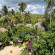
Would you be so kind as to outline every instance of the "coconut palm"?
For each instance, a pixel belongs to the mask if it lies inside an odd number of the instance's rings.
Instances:
[[[8,13],[8,8],[5,6],[3,6],[2,11],[4,15],[7,15]]]
[[[30,12],[27,13],[26,11],[25,16],[25,21],[30,23],[31,21],[31,17]]]
[[[22,12],[22,16],[23,14],[23,13],[27,6],[26,3],[23,2],[17,5],[21,8],[19,8],[20,12]],[[23,22],[24,24],[24,20],[23,18]]]
[[[55,5],[55,3],[54,5],[55,1],[53,0],[43,0],[45,1],[47,5],[47,9],[51,9],[49,10],[50,12],[50,27],[51,29],[52,18],[52,14],[51,16],[52,9]],[[54,55],[54,47],[53,49],[53,55]],[[51,31],[50,31],[51,33],[53,32]]]
[[[14,16],[15,14],[15,12],[12,8],[11,12]]]
[[[47,8],[50,12],[50,29],[51,27],[51,19],[52,21],[51,13],[52,9],[54,6],[54,0],[44,0],[46,3],[47,5],[47,7],[46,10]]]
[[[55,18],[55,9],[53,9],[51,15],[52,13],[52,17]]]

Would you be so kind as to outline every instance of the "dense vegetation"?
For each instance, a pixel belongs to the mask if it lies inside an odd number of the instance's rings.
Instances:
[[[30,12],[26,12],[24,11],[27,6],[26,3],[23,2],[20,4],[17,5],[21,7],[19,8],[20,12],[18,12],[14,13],[16,12],[12,9],[11,11],[8,11],[8,8],[5,6],[3,6],[2,10],[2,14],[0,16],[0,27],[2,28],[3,27],[7,29],[8,30],[4,32],[0,31],[0,49],[4,48],[4,46],[9,45],[10,41],[12,41],[15,45],[19,43],[19,41],[22,45],[25,41],[26,45],[24,49],[21,54],[22,55],[27,55],[27,53],[30,53],[32,55],[55,55],[55,9],[52,10],[52,8],[50,12],[51,13],[47,13],[50,11],[47,9],[50,9],[50,7],[54,7],[53,6],[51,2],[51,0],[47,2],[48,6],[47,4],[46,10],[44,15],[42,15],[30,14]],[[40,22],[42,23],[42,27],[43,25],[45,29],[44,33],[42,30],[41,32],[41,26],[39,29],[38,25],[34,28],[33,26],[31,27],[25,25],[28,24],[35,25],[33,24],[37,23]],[[44,1],[46,2],[47,0]]]

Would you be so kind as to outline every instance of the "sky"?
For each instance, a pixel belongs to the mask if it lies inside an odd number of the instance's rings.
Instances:
[[[45,9],[45,5],[44,0],[0,0],[0,10],[3,8],[1,7],[5,5],[10,8],[9,9],[9,10],[13,9],[17,12],[18,11],[19,13],[19,9],[15,8],[19,6],[17,5],[22,2],[25,2],[27,4],[27,8],[25,10],[26,12],[30,12],[32,14],[44,14]]]

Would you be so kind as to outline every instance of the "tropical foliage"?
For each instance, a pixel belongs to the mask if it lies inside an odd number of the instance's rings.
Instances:
[[[31,14],[30,12],[26,12],[25,10],[27,6],[27,4],[23,2],[19,4],[18,3],[19,8],[19,12],[15,12],[12,8],[9,12],[9,8],[8,8],[5,6],[3,6],[1,15],[0,16],[0,27],[2,28],[3,27],[7,29],[7,31],[3,32],[4,31],[0,31],[0,49],[4,48],[7,44],[8,46],[11,40],[13,43],[14,45],[15,43],[15,45],[20,43],[21,44],[26,43],[25,47],[22,53],[20,54],[23,55],[27,55],[27,53],[31,55],[54,55],[55,53],[55,9],[53,9],[54,5],[54,0],[45,0],[46,4],[47,4],[45,12],[45,14]],[[42,30],[40,26],[40,29],[37,24],[35,28],[34,27],[33,28],[34,24],[39,23],[39,22],[43,24],[40,25],[43,26],[45,30],[46,31],[40,31]],[[32,27],[29,26],[32,25]]]

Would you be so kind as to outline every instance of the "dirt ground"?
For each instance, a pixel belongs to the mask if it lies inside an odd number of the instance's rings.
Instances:
[[[23,47],[20,48],[17,46],[14,47],[13,45],[9,46],[6,46],[4,49],[0,50],[0,55],[20,55],[21,51],[22,51]]]

